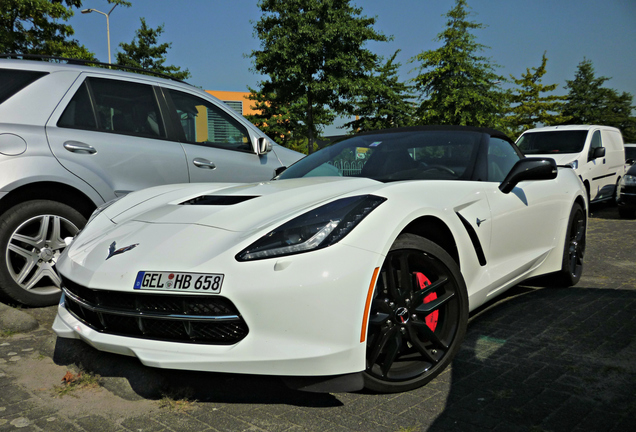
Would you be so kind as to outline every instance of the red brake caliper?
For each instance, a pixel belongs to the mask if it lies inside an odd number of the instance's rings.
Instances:
[[[439,310],[435,310],[427,316],[426,315],[425,321],[427,325],[431,330],[431,331],[435,331],[438,321]],[[423,289],[431,284],[430,280],[422,273],[416,272],[415,274],[421,289]],[[423,303],[427,303],[437,299],[437,294],[434,292],[432,292],[424,298]]]

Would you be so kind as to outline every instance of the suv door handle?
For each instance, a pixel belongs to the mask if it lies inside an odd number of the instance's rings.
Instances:
[[[216,167],[214,163],[209,161],[209,160],[202,158],[196,158],[193,160],[193,164],[199,168],[208,169],[214,170]]]
[[[98,151],[93,147],[87,144],[81,142],[73,141],[66,141],[63,145],[64,148],[69,151],[75,153],[83,153],[94,154]]]

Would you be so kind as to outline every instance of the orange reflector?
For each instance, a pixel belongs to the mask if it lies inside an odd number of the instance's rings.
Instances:
[[[360,340],[361,344],[366,341],[367,329],[368,320],[371,300],[372,300],[374,290],[376,283],[377,278],[380,268],[378,267],[374,269],[366,300],[363,318],[362,325]]]

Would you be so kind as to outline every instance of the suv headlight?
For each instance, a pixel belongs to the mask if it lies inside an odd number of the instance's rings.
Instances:
[[[622,180],[623,185],[628,186],[636,186],[636,176],[629,175],[625,175]]]
[[[265,235],[235,256],[238,261],[247,261],[270,258],[307,252],[326,247],[338,242],[350,232],[372,211],[387,199],[371,195],[363,195],[338,199],[301,215],[289,221]]]

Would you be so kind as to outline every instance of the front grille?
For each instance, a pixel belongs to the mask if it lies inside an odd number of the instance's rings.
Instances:
[[[243,339],[249,331],[247,326],[232,302],[226,298],[218,296],[184,295],[171,295],[148,293],[136,293],[96,290],[82,286],[62,276],[62,287],[65,293],[64,304],[67,310],[78,319],[97,331],[109,334],[167,341],[206,344],[233,344]]]

